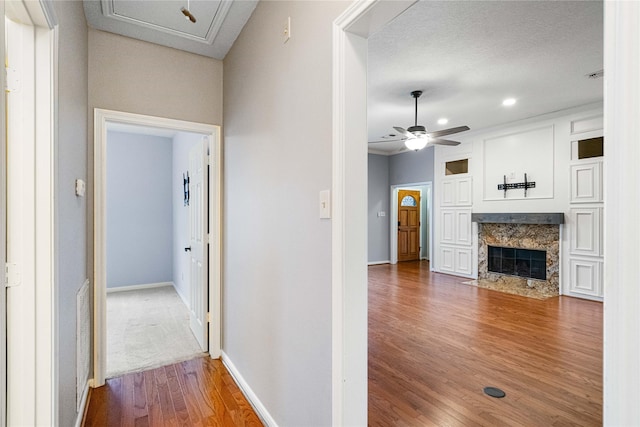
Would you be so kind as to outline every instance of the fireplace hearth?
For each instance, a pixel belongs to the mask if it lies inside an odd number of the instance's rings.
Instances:
[[[563,214],[473,214],[478,224],[478,286],[501,290],[522,295],[546,298],[559,295],[559,255],[560,225],[563,221]]]

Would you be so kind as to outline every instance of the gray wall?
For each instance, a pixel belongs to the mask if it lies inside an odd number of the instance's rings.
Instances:
[[[260,2],[224,62],[224,87],[225,187],[224,216],[223,349],[279,426],[331,426],[331,221],[319,219],[319,191],[332,188],[332,22],[350,3],[316,1]],[[292,17],[292,39],[282,44],[280,29],[288,16]]]
[[[113,288],[173,281],[173,243],[172,138],[117,132],[107,132],[107,226],[107,288]]]
[[[55,299],[57,318],[57,355],[56,359],[58,406],[58,426],[71,426],[75,424],[76,414],[76,294],[87,277],[87,198],[75,197],[75,178],[87,179],[87,100],[88,96],[87,81],[87,30],[82,3],[77,1],[54,1],[54,6],[59,23],[58,78],[58,120],[57,157],[55,191],[56,202],[55,215],[56,224],[57,288]]]
[[[93,120],[94,108],[99,108],[218,125],[222,125],[222,61],[93,29],[88,29],[89,139],[93,142]],[[93,196],[90,190],[88,200],[88,216],[90,220],[87,231],[89,242],[88,271],[93,281]],[[93,187],[93,143],[89,147],[89,189]]]
[[[433,181],[434,167],[434,147],[431,146],[417,152],[410,151],[395,155],[390,157],[389,164],[389,181],[390,185],[398,185],[410,183],[426,182]]]
[[[390,157],[381,155],[368,154],[368,262],[390,261],[390,255],[390,206],[389,161]],[[378,217],[378,212],[385,212],[386,216],[382,217]]]
[[[368,262],[390,261],[390,187],[407,184],[433,182],[434,170],[434,147],[429,147],[417,152],[410,151],[388,157],[374,154],[368,154],[369,177],[368,186]],[[424,254],[430,257],[428,253],[428,242],[429,230],[428,226],[423,226],[421,230]],[[385,211],[387,216],[382,218],[377,216],[377,211]],[[422,212],[426,212],[426,200],[423,199]],[[432,189],[432,201],[435,196]]]
[[[190,245],[188,233],[189,220],[188,207],[184,206],[183,187],[183,174],[189,169],[189,152],[193,146],[201,141],[202,135],[191,134],[182,132],[173,137],[172,176],[172,187],[173,221],[172,229],[173,235],[173,281],[176,290],[186,303],[189,301],[190,293],[189,283],[190,273],[189,267],[190,263],[190,257],[189,253],[183,250]]]

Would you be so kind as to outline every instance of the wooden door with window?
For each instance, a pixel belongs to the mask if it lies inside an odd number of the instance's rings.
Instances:
[[[398,237],[397,241],[398,253],[398,261],[404,261],[419,260],[420,256],[420,191],[412,190],[398,190]]]

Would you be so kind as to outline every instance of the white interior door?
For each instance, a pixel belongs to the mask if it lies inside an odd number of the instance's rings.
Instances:
[[[208,345],[207,333],[208,283],[208,250],[207,243],[208,225],[207,221],[208,215],[207,204],[208,186],[208,137],[203,137],[203,141],[191,150],[189,156],[189,171],[190,175],[189,192],[189,226],[190,256],[190,327],[202,349],[206,352]]]

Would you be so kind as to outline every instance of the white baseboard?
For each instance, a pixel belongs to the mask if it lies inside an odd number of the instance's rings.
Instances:
[[[172,284],[176,292],[179,296],[187,308],[190,308],[190,303],[183,293],[180,290],[175,284],[175,282],[172,282]]]
[[[83,391],[77,416],[76,418],[75,427],[81,427],[84,419],[89,391],[91,381],[87,381],[87,383]]]
[[[387,261],[380,261],[368,262],[368,266],[375,265],[390,264],[391,263],[390,260],[385,260]]]
[[[121,292],[137,290],[155,288],[170,286],[174,286],[173,282],[158,282],[160,283],[141,284],[116,287],[106,289],[106,292],[109,293]]]
[[[276,423],[265,407],[242,376],[228,356],[224,351],[221,352],[221,358],[223,363],[247,399],[256,412],[259,417],[264,424],[269,427],[277,427]]]

